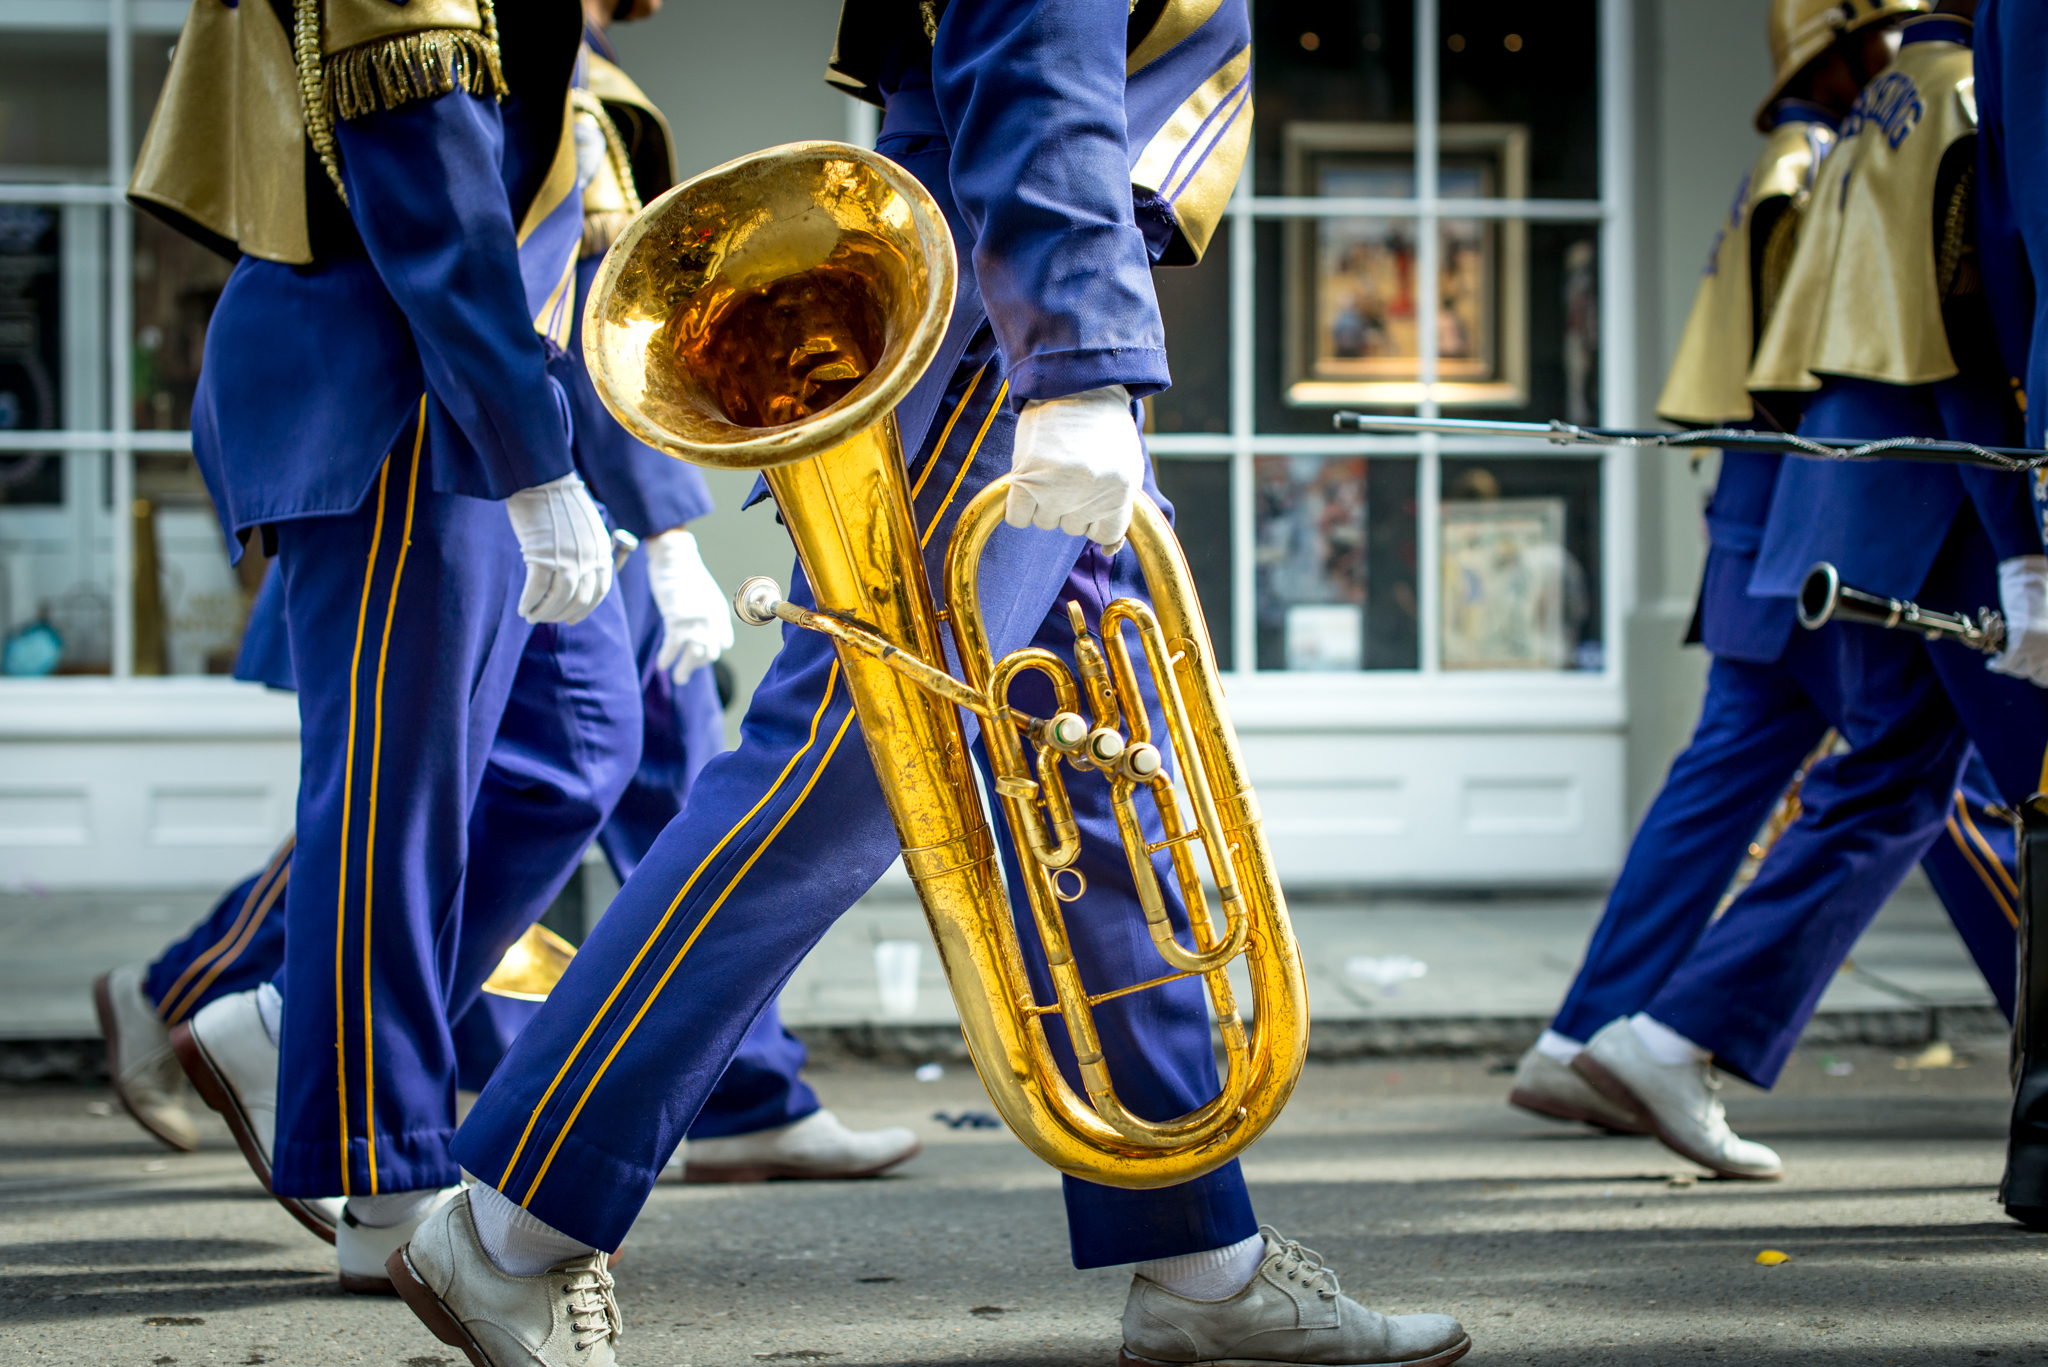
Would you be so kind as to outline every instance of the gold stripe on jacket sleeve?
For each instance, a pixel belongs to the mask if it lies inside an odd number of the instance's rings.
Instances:
[[[1190,95],[1145,147],[1132,171],[1133,185],[1155,191],[1172,206],[1177,226],[1199,260],[1219,224],[1249,148],[1252,114],[1249,74],[1251,48],[1246,46]]]
[[[1129,54],[1127,61],[1127,76],[1135,73],[1164,55],[1204,25],[1221,5],[1222,0],[1169,0],[1146,35]]]

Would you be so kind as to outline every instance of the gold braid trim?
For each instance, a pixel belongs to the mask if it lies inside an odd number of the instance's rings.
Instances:
[[[338,153],[333,136],[322,57],[320,0],[295,0],[293,47],[307,136],[343,204],[347,205],[347,193],[339,170]]]
[[[1940,241],[1937,245],[1937,287],[1939,297],[1945,300],[1955,293],[1966,253],[1964,238],[1968,211],[1974,183],[1974,166],[1964,170],[1958,178],[1945,210]],[[1966,287],[1975,282],[1965,279],[1963,293],[1976,293],[1975,289]]]
[[[375,40],[327,57],[324,67],[330,107],[334,115],[346,122],[380,110],[391,110],[460,89],[474,95],[491,94],[501,99],[505,93],[495,45],[487,34],[468,30],[427,30]]]
[[[605,139],[609,164],[626,205],[624,210],[593,210],[585,213],[580,255],[585,257],[604,254],[626,225],[643,207],[633,175],[629,155],[622,136],[599,97],[585,88],[571,90],[570,99],[574,109],[593,118]]]
[[[502,99],[509,93],[502,68],[493,0],[477,0],[481,30],[432,30],[380,39],[323,59],[321,0],[294,0],[293,51],[307,136],[344,206],[348,201],[333,132],[333,117],[348,119],[461,89]]]

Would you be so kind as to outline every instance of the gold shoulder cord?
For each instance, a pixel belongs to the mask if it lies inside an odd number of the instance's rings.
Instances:
[[[1974,183],[1974,166],[1964,170],[1958,178],[1945,210],[1941,238],[1937,248],[1937,293],[1945,301],[1954,293],[1965,254],[1964,239],[1967,214]]]
[[[634,179],[629,155],[622,136],[600,98],[590,90],[578,88],[569,92],[573,110],[593,117],[606,142],[607,160],[624,204],[624,209],[585,210],[583,234],[579,254],[584,257],[602,255],[623,230],[627,223],[642,210],[643,204]]]
[[[362,44],[326,58],[322,49],[320,0],[295,0],[293,45],[307,135],[344,205],[348,203],[333,132],[333,118],[348,120],[376,110],[388,110],[460,88],[478,96],[488,91],[501,100],[508,92],[502,69],[493,0],[477,0],[480,30],[438,29],[402,34]]]
[[[621,135],[600,98],[588,90],[579,88],[571,91],[571,101],[574,108],[593,117],[605,139],[609,160],[630,214],[638,214],[643,207],[632,172],[630,158]]]
[[[293,43],[307,136],[344,205],[349,202],[339,170],[338,155],[328,111],[321,46],[319,0],[295,0]]]

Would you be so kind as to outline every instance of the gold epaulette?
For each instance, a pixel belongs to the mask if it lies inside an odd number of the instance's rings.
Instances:
[[[1678,349],[1655,410],[1670,421],[1707,426],[1747,420],[1753,413],[1746,381],[1757,336],[1757,319],[1772,316],[1816,171],[1834,146],[1834,132],[1826,123],[1795,118],[1775,126],[1755,164],[1742,181],[1715,241]],[[1763,245],[1763,262],[1752,262],[1752,227],[1758,208],[1778,197],[1791,201]],[[1760,265],[1761,297],[1752,299],[1753,265]]]
[[[348,120],[459,90],[502,98],[506,93],[493,0],[411,0],[402,7],[389,0],[294,0],[294,50],[308,136],[337,192],[347,202],[332,131],[332,118]]]
[[[1971,50],[1959,43],[1907,43],[1891,66],[1866,87],[1844,127],[1843,142],[1822,173],[1773,316],[1759,344],[1748,382],[1751,390],[1802,392],[1817,389],[1824,374],[1905,386],[1932,383],[1957,374],[1941,310],[1944,243],[1937,238],[1935,197],[1942,161],[1952,146],[1975,132]],[[1950,275],[1960,251],[1961,211],[1945,215],[1957,240],[1948,251]]]
[[[461,89],[480,94],[506,94],[492,0],[294,0],[292,29],[286,33],[269,3],[253,0],[233,6],[208,0],[191,5],[129,187],[130,197],[216,249],[298,265],[312,262],[303,161],[310,144],[346,204],[332,123]]]

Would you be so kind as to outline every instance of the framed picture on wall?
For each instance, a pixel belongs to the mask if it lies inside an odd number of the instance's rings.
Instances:
[[[1365,216],[1292,220],[1284,228],[1286,400],[1295,406],[1408,406],[1422,401],[1416,274],[1420,256],[1416,221],[1410,218]],[[1438,403],[1448,406],[1521,406],[1528,395],[1528,245],[1524,221],[1445,217],[1439,221]],[[1309,198],[1406,199],[1416,195],[1414,131],[1410,124],[1290,122],[1284,132],[1286,194]],[[1439,186],[1442,200],[1526,198],[1528,131],[1519,124],[1446,124],[1440,129]]]
[[[1441,507],[1442,668],[1556,670],[1565,667],[1569,642],[1566,618],[1567,555],[1564,543],[1565,503],[1561,497],[1447,501]]]

